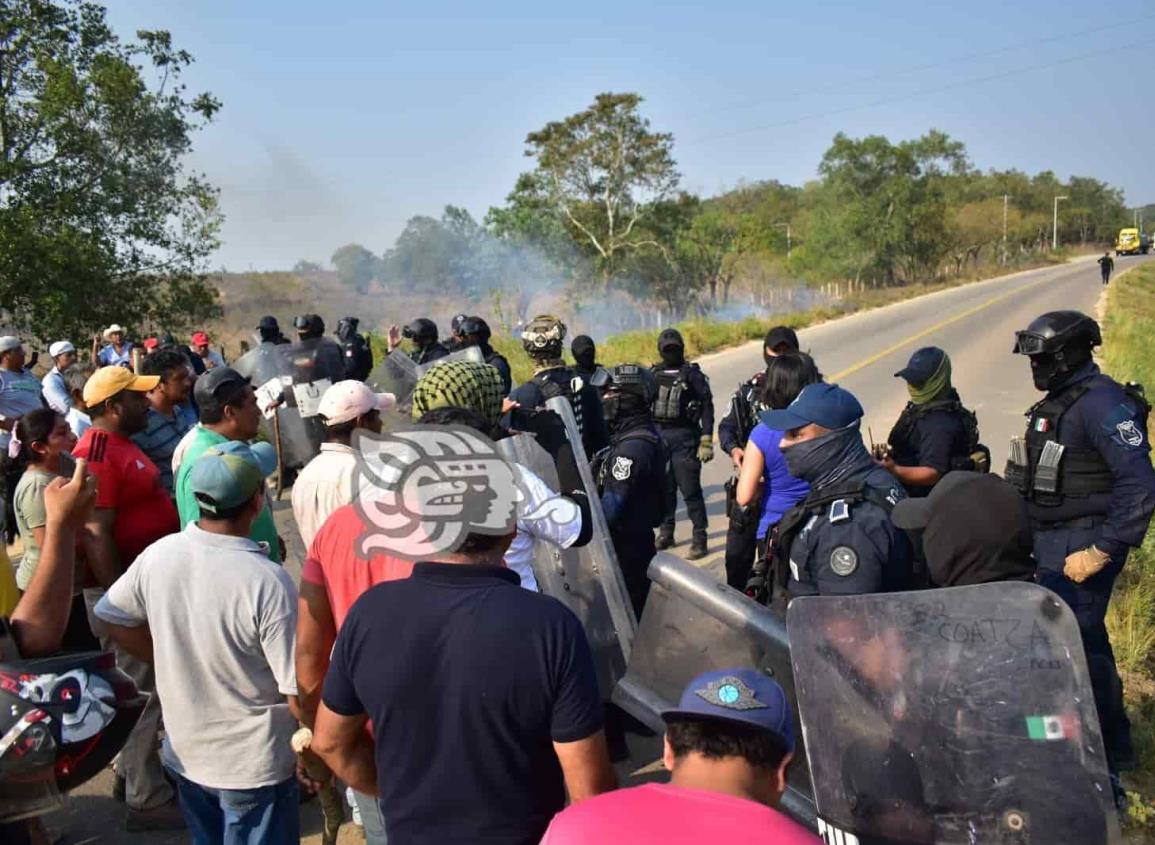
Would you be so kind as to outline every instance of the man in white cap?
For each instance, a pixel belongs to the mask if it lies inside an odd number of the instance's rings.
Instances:
[[[17,419],[28,412],[45,406],[41,382],[25,369],[25,352],[21,340],[14,336],[0,336],[0,452],[6,453],[12,430]]]
[[[354,497],[353,482],[356,459],[352,446],[353,433],[360,429],[379,434],[382,428],[380,413],[395,408],[395,396],[387,393],[376,393],[362,381],[346,380],[331,385],[320,399],[318,411],[326,426],[326,441],[320,445],[320,453],[305,466],[292,487],[292,508],[305,548],[309,548],[317,531],[333,511],[352,502]]]
[[[94,338],[93,345],[93,355],[94,363],[98,366],[122,366],[128,368],[132,368],[132,343],[124,339],[125,329],[116,322],[103,331],[103,337],[106,342],[105,346],[97,351],[99,338]]]
[[[67,341],[58,341],[51,344],[49,348],[49,353],[55,365],[44,377],[42,383],[42,391],[47,404],[59,413],[67,415],[72,406],[71,394],[63,372],[77,361],[77,355],[74,345]]]

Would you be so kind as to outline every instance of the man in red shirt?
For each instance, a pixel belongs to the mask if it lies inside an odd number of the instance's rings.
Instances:
[[[554,818],[540,845],[591,845],[610,842],[628,842],[632,845],[693,845],[705,842],[756,842],[771,845],[821,845],[820,839],[776,810],[786,785],[786,771],[794,752],[793,715],[785,694],[777,683],[754,669],[736,668],[706,672],[692,680],[683,693],[677,709],[662,713],[667,725],[663,763],[672,772],[669,784],[650,784],[603,794],[566,808]]]
[[[127,808],[126,828],[130,831],[181,829],[185,826],[173,792],[164,776],[156,742],[162,716],[152,666],[131,656],[111,642],[103,624],[90,612],[108,586],[124,573],[144,549],[163,536],[179,531],[179,517],[175,506],[160,482],[159,469],[130,438],[146,428],[149,405],[145,394],[158,385],[159,376],[138,376],[125,367],[101,367],[85,383],[83,397],[93,422],[73,450],[73,455],[87,459],[90,472],[97,478],[97,503],[87,526],[85,549],[88,566],[100,588],[85,591],[91,625],[105,648],[115,652],[119,666],[151,697],[119,757],[118,774],[124,779]]]

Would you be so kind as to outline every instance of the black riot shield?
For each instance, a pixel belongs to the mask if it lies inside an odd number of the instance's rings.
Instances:
[[[484,356],[478,347],[468,347],[454,352],[425,364],[418,364],[402,351],[398,350],[388,355],[375,367],[366,381],[375,391],[392,393],[396,398],[397,407],[407,415],[411,407],[413,392],[418,380],[433,367],[441,363],[457,360],[467,360],[484,364]]]
[[[787,614],[797,698],[818,813],[818,830],[828,845],[868,845],[872,843],[1031,843],[1116,843],[1120,838],[1094,701],[1078,627],[1070,609],[1051,592],[1030,583],[1001,583],[929,591],[842,597],[803,597],[792,601]]]
[[[568,607],[581,621],[592,649],[603,698],[608,701],[614,687],[625,671],[627,643],[623,644],[616,620],[632,618],[625,612],[632,611],[623,581],[622,590],[615,589],[615,579],[602,577],[606,566],[617,566],[616,558],[612,564],[601,555],[603,545],[595,535],[587,545],[579,548],[562,549],[542,541],[536,543],[533,569],[540,591],[556,598]],[[517,434],[497,442],[498,452],[508,461],[515,462],[529,469],[554,490],[559,490],[557,472],[551,457],[530,434]],[[599,499],[591,497],[590,506],[600,510]]]
[[[257,395],[263,414],[261,429],[263,435],[276,445],[280,470],[302,468],[319,450],[319,440],[315,446],[312,434],[298,411],[292,391],[294,370],[292,362],[287,353],[289,345],[264,342],[253,348],[233,364],[238,373],[249,379]],[[284,400],[275,411],[266,410],[278,395]]]
[[[756,668],[778,682],[793,701],[793,678],[785,624],[767,608],[716,579],[704,571],[667,552],[658,552],[647,570],[652,585],[634,641],[626,674],[614,691],[613,701],[657,732],[665,731],[660,712],[675,708],[686,685],[703,671],[736,667]],[[814,828],[815,819],[804,749],[804,737],[795,711],[796,756],[789,769],[781,808],[797,821]]]

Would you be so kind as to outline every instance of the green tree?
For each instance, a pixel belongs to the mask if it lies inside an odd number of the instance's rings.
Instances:
[[[112,320],[140,327],[188,328],[218,314],[217,294],[204,277],[208,256],[216,249],[220,218],[216,192],[200,175],[187,173],[183,163],[194,131],[212,118],[221,106],[210,94],[190,95],[180,78],[193,56],[174,47],[167,31],[140,31],[136,43],[122,43],[106,23],[104,8],[93,3],[62,0],[0,0],[0,295],[7,322],[40,339],[78,337]]]
[[[536,170],[517,184],[524,196],[512,196],[512,203],[524,209],[540,209],[555,217],[570,237],[594,258],[602,290],[607,289],[621,263],[634,251],[658,247],[658,242],[644,233],[648,214],[676,193],[679,178],[672,155],[673,135],[654,132],[638,110],[643,98],[635,94],[602,93],[588,109],[547,125],[526,137],[526,155],[536,159]]]
[[[339,281],[361,293],[367,292],[370,284],[378,275],[381,261],[371,252],[360,244],[351,243],[337,249],[330,259],[336,269]]]

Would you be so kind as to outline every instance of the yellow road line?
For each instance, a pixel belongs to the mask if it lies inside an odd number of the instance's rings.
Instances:
[[[877,362],[908,345],[948,326],[971,316],[1018,293],[1030,290],[1045,283],[1053,282],[1052,278],[1045,278],[1001,294],[967,310],[937,323],[900,341],[873,355],[829,377],[828,382],[836,383],[857,372]]]

